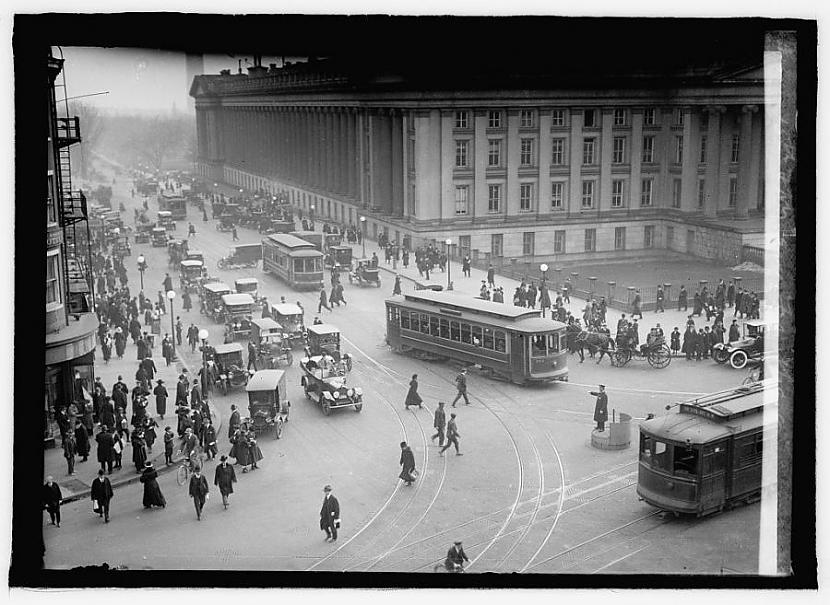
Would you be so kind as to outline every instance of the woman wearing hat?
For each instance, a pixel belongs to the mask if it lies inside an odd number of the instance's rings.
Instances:
[[[235,433],[231,440],[233,444],[233,446],[230,452],[230,457],[234,458],[237,464],[241,465],[243,474],[247,472],[247,466],[251,464],[251,458],[250,449],[247,437],[247,430],[243,424]]]
[[[407,486],[411,486],[416,477],[412,475],[415,471],[415,461],[413,452],[405,441],[400,443],[401,451],[401,455],[399,464],[402,466],[402,470],[398,477],[406,483]]]
[[[156,398],[157,415],[163,420],[166,412],[166,404],[168,393],[162,379],[157,379],[157,386],[154,388],[153,393]]]
[[[444,565],[447,571],[455,573],[458,572],[463,572],[463,568],[464,562],[469,562],[469,559],[463,549],[461,541],[455,541],[453,546],[448,551]]]
[[[136,467],[136,472],[141,473],[147,458],[146,443],[144,437],[144,432],[139,427],[133,430],[131,437],[131,443],[133,450],[133,462]]]
[[[251,470],[259,468],[256,463],[264,457],[256,441],[256,432],[252,429],[248,431],[247,436],[250,460],[252,465]]]
[[[145,461],[144,468],[140,481],[144,484],[143,503],[144,508],[150,508],[153,506],[159,506],[164,508],[166,505],[166,501],[161,491],[157,481],[158,474],[151,461]]]
[[[216,466],[214,483],[219,489],[222,496],[223,504],[226,510],[229,504],[228,499],[229,495],[233,492],[233,483],[237,481],[234,469],[232,465],[228,464],[227,460],[227,456],[223,454],[220,458],[220,464]]]

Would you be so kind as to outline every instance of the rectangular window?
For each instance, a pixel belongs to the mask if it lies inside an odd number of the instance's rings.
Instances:
[[[739,161],[740,139],[740,134],[733,134],[731,141],[731,151],[730,162],[735,163]]]
[[[612,180],[611,205],[614,208],[619,208],[623,207],[624,203],[624,187],[625,181],[620,179],[620,180]]]
[[[703,208],[705,203],[706,191],[705,179],[701,178],[698,181],[698,207]]]
[[[641,186],[641,201],[640,205],[643,207],[647,207],[652,205],[652,196],[653,180],[649,178],[647,179],[642,179]]]
[[[654,248],[654,225],[648,225],[644,227],[644,248]]]
[[[494,334],[492,329],[484,327],[483,330],[483,348],[491,350],[494,350]]]
[[[488,185],[488,213],[499,213],[501,206],[501,185]]]
[[[674,474],[685,475],[697,475],[698,473],[699,450],[691,447],[681,446],[674,446],[673,459],[673,470]]]
[[[564,110],[560,109],[553,109],[552,112],[552,126],[557,127],[562,127],[565,125],[565,121]]]
[[[594,180],[587,180],[582,182],[582,208],[589,208],[593,207],[594,191]]]
[[[468,167],[468,160],[469,140],[456,140],[455,166],[459,168],[464,168]]]
[[[455,186],[455,214],[458,216],[468,214],[469,190],[469,186]]]
[[[552,141],[552,148],[551,165],[562,165],[565,163],[564,160],[565,138],[553,138]]]
[[[420,333],[429,335],[429,317],[425,314],[420,314]]]
[[[528,139],[521,139],[520,146],[520,162],[521,166],[531,166],[534,164],[533,157],[533,139],[526,138]]]
[[[613,122],[614,126],[625,126],[627,123],[627,109],[614,109],[613,118]]]
[[[501,154],[501,139],[489,139],[488,142],[488,166],[497,167],[501,164],[500,160]]]
[[[462,323],[461,326],[461,342],[468,345],[472,343],[471,336],[471,328],[470,324]]]
[[[535,255],[535,232],[523,232],[523,255]]]
[[[533,210],[533,188],[532,184],[520,184],[520,212],[529,212]]]
[[[470,253],[471,243],[471,235],[460,235],[459,238],[459,247],[461,255],[466,255]]]
[[[613,146],[612,163],[617,164],[621,164],[625,163],[626,139],[625,137],[614,137],[613,142]]]
[[[730,177],[729,183],[729,187],[728,206],[732,208],[736,207],[738,192],[738,182],[737,177],[732,176],[734,177]]]
[[[591,252],[595,251],[596,247],[596,229],[585,229],[584,238],[584,251]]]
[[[684,111],[681,109],[675,109],[675,125],[678,126],[683,126],[684,122]]]
[[[595,158],[595,138],[586,138],[583,142],[583,164],[588,165],[594,164]]]
[[[674,161],[678,164],[682,164],[683,160],[683,135],[679,135],[675,137],[675,148]]]
[[[501,111],[492,111],[492,110],[488,112],[488,128],[501,128]]]
[[[656,112],[655,108],[648,108],[644,110],[644,125],[649,126],[654,126],[656,123]]]
[[[400,325],[402,329],[410,329],[410,317],[408,311],[401,311],[400,318]]]
[[[584,127],[596,127],[596,111],[592,109],[585,109],[584,112]]]
[[[534,126],[534,110],[521,110],[520,115],[520,126],[524,128],[529,128]]]
[[[626,227],[615,227],[615,250],[625,250],[625,243]]]
[[[441,317],[439,327],[439,334],[440,338],[450,340],[450,335],[449,320]]]
[[[456,342],[460,342],[460,323],[455,321],[450,321],[450,339]]]
[[[682,183],[682,179],[675,178],[672,182],[672,208],[681,208]]]
[[[706,163],[706,156],[707,136],[700,136],[700,150],[699,163]]]
[[[643,136],[642,155],[642,163],[653,163],[654,159],[654,146],[655,136]]]
[[[563,210],[563,197],[564,183],[560,182],[551,182],[551,210]]]
[[[46,304],[56,303],[60,302],[59,279],[59,255],[56,254],[46,257]]]
[[[478,347],[482,347],[482,328],[479,326],[472,326],[472,345]]]
[[[468,111],[455,111],[455,128],[464,129],[468,128]]]
[[[506,353],[506,336],[505,332],[501,331],[495,331],[495,351],[501,353]]]
[[[666,242],[668,248],[672,245],[674,237],[674,227],[670,226],[667,226],[666,231]]]
[[[562,230],[556,230],[554,233],[554,253],[565,253],[566,235],[566,231]]]
[[[499,257],[503,256],[503,234],[491,234],[491,255],[494,257]]]
[[[430,335],[434,337],[439,337],[439,318],[435,316],[430,316],[429,320],[430,322]]]

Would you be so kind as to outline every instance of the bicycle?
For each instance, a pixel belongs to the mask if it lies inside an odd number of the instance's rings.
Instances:
[[[190,475],[193,473],[198,461],[200,467],[203,460],[203,454],[200,447],[197,447],[191,454],[191,455],[182,462],[177,470],[177,474],[176,479],[179,486],[183,486],[189,481]]]

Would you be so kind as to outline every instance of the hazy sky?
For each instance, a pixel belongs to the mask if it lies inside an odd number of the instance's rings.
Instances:
[[[110,94],[86,98],[82,101],[106,110],[168,112],[175,106],[178,111],[187,110],[190,83],[186,79],[184,53],[145,49],[118,48],[62,47],[65,66],[67,93],[70,97],[105,91]],[[243,71],[246,65],[243,55],[233,58],[227,55],[204,55],[204,73],[218,74],[221,69],[230,69],[236,74],[239,58],[243,58]],[[280,61],[273,58],[263,57],[263,64]],[[56,47],[53,51],[60,58],[60,52]]]

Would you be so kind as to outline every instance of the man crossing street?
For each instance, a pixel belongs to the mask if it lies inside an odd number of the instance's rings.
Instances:
[[[458,432],[455,417],[456,419],[456,414],[451,412],[451,417],[447,427],[447,442],[439,452],[439,455],[443,456],[445,451],[452,445],[455,447],[457,456],[463,455],[459,450],[458,438],[460,437],[460,433]]]
[[[455,398],[452,403],[452,407],[455,407],[458,400],[463,397],[466,405],[469,405],[469,400],[467,394],[467,388],[466,379],[467,369],[463,368],[456,378],[457,394]]]
[[[436,428],[437,433],[430,438],[433,442],[437,437],[439,440],[439,447],[443,446],[445,438],[446,417],[444,409],[445,403],[440,401],[434,415],[434,428]]]

